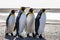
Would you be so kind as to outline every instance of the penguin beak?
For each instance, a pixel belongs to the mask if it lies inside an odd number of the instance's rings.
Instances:
[[[16,14],[18,11],[19,10],[15,10]]]

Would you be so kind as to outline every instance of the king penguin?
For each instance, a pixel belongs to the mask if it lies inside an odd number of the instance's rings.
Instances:
[[[36,35],[39,35],[39,38],[43,38],[42,35],[43,32],[45,27],[46,18],[45,9],[41,9],[38,13],[38,14],[35,20],[35,29]]]
[[[21,36],[21,35],[23,31],[26,26],[27,22],[26,24],[26,16],[25,9],[27,8],[23,7],[21,10],[24,12],[22,13],[20,18],[19,21],[19,32],[18,30],[19,34],[19,37],[23,38],[23,36]]]
[[[4,35],[8,35],[8,33],[11,33],[11,36],[13,36],[13,32],[15,25],[15,10],[12,10],[8,17],[7,16],[6,25],[6,34]]]
[[[33,8],[30,8],[29,11],[26,16],[27,18],[27,25],[25,29],[26,33],[27,33],[27,37],[30,37],[29,34],[30,33],[34,34],[32,33],[34,33],[35,25],[34,26],[35,22],[35,17],[33,12]]]
[[[19,10],[18,14],[16,18],[16,21],[14,30],[16,30],[16,35],[13,37],[19,36],[19,31],[21,30],[20,26],[22,23],[20,22],[24,19],[20,20],[21,18],[22,13],[24,13],[25,7],[21,7]],[[21,25],[21,27],[22,27],[22,26]]]

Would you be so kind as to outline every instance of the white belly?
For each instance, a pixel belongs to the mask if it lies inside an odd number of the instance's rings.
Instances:
[[[15,16],[11,16],[9,19],[9,24],[10,26],[15,24]]]
[[[23,31],[26,25],[26,14],[22,14],[19,20],[19,33],[20,35]]]
[[[40,23],[39,27],[38,32],[39,35],[43,33],[44,31],[46,20],[46,15],[45,14],[41,16]]]
[[[7,33],[12,33],[14,29],[15,25],[15,16],[10,16],[9,21],[8,19],[8,24]]]
[[[35,26],[35,19],[34,15],[28,15],[27,20],[27,24],[26,31],[27,33],[31,33],[34,32]]]

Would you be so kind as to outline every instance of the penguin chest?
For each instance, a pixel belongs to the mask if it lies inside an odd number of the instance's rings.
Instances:
[[[22,14],[19,20],[19,34],[23,32],[23,28],[24,29],[26,25],[25,26],[26,22],[26,15],[24,14]]]
[[[46,15],[45,14],[40,16],[42,17],[39,19],[41,23],[45,22],[46,20]]]
[[[46,19],[46,15],[44,15],[46,14],[42,15],[40,19],[39,18],[40,23],[40,27],[44,27],[45,25]]]
[[[15,16],[11,15],[8,22],[9,25],[12,26],[15,24]]]
[[[34,22],[35,18],[34,20],[34,15],[28,15],[27,18],[27,31],[30,33],[34,31]]]
[[[22,25],[24,25],[26,21],[26,14],[22,14],[19,20],[19,24]]]
[[[6,30],[6,33],[12,33],[15,26],[15,16],[13,16],[11,15],[8,21],[8,26]]]
[[[39,34],[42,34],[44,31],[46,19],[46,15],[44,15],[46,14],[42,15],[40,19],[39,18],[40,23],[38,31]]]
[[[30,23],[33,21],[34,17],[34,15],[29,14],[27,17],[27,22]]]

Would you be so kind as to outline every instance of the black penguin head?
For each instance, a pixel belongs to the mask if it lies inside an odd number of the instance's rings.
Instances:
[[[15,12],[15,10],[11,10],[11,13],[14,14]]]
[[[25,7],[21,7],[21,10],[24,11],[25,9]]]
[[[46,9],[41,9],[41,12],[45,12]]]
[[[33,13],[33,8],[30,8],[29,12]]]
[[[41,9],[42,12],[45,12],[46,9]]]

